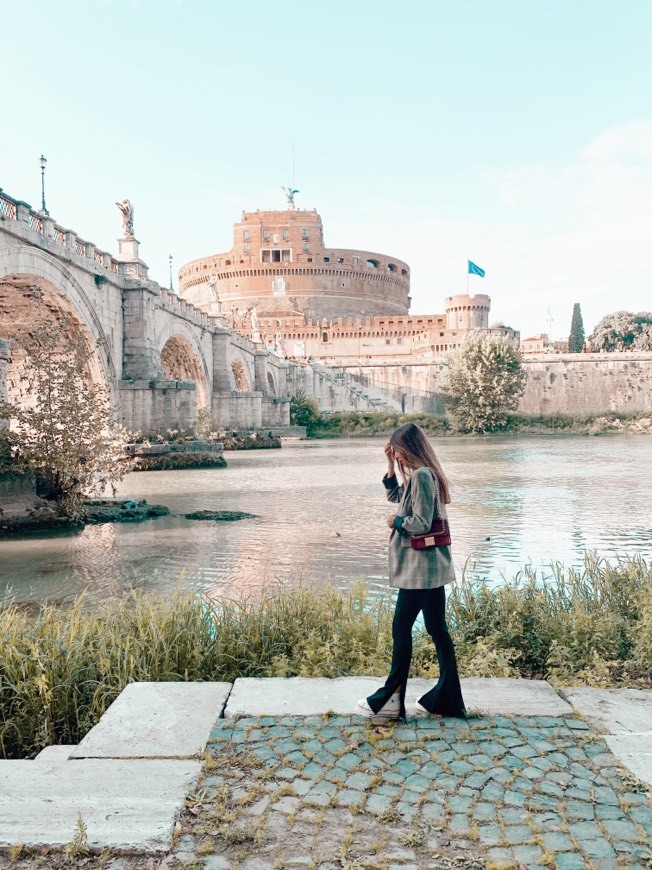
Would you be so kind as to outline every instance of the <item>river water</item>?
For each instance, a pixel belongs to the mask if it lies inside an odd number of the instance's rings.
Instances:
[[[85,589],[98,602],[131,586],[169,591],[182,580],[211,594],[248,592],[276,582],[344,585],[359,577],[384,587],[387,572],[388,504],[381,481],[385,468],[382,439],[286,442],[280,450],[227,453],[227,469],[136,473],[126,477],[117,494],[167,505],[176,515],[202,509],[241,510],[257,515],[255,519],[224,523],[189,521],[175,515],[133,525],[112,524],[90,527],[75,535],[0,541],[0,597],[8,586],[17,600],[64,599]],[[442,439],[435,445],[453,485],[453,502],[449,508],[457,571],[498,581],[529,563],[540,568],[555,562],[581,566],[586,549],[612,559],[621,553],[652,558],[652,440],[649,436],[613,435],[598,437],[538,436]]]

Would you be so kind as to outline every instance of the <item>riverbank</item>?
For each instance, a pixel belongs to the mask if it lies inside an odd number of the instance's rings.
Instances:
[[[508,435],[534,434],[538,435],[553,434],[594,435],[614,433],[652,434],[652,412],[614,413],[575,415],[556,414],[542,415],[529,415],[517,414],[509,415],[506,427],[493,433],[485,433],[480,437],[487,437],[493,434]],[[430,434],[440,437],[460,437],[460,433],[453,428],[447,417],[430,414],[404,415],[398,414],[352,412],[323,415],[311,421],[308,427],[308,438],[388,437],[400,425],[406,422],[415,422]],[[464,435],[468,438],[477,438],[479,435]]]
[[[230,681],[243,677],[383,675],[391,658],[392,595],[373,596],[364,584],[347,590],[298,587],[263,590],[258,597],[238,600],[231,595],[212,599],[179,588],[170,598],[134,591],[91,610],[83,596],[66,610],[47,604],[35,615],[11,604],[0,611],[0,655],[5,679],[0,682],[0,757],[32,757],[50,743],[78,743],[127,684],[134,681],[205,680]],[[639,559],[625,560],[614,566],[589,558],[583,572],[568,570],[545,582],[526,570],[497,589],[481,582],[461,582],[449,594],[448,615],[461,673],[467,677],[501,677],[544,678],[557,685],[577,683],[652,688],[652,569]],[[414,637],[413,674],[432,679],[438,669],[434,646],[423,630]],[[47,686],[47,704],[43,700],[43,686]]]

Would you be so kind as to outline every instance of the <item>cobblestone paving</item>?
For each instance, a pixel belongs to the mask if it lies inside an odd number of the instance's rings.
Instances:
[[[461,720],[427,718],[376,728],[357,717],[320,717],[248,718],[219,721],[212,734],[206,752],[206,771],[197,793],[189,798],[174,851],[161,868],[192,867],[207,870],[267,870],[300,867],[389,870],[448,867],[507,867],[609,870],[616,868],[647,870],[652,866],[652,807],[644,785],[634,780],[584,722],[570,718],[502,717]]]

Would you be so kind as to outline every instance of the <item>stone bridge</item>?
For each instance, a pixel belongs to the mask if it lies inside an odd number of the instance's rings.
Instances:
[[[61,226],[46,213],[34,211],[27,203],[12,198],[0,190],[0,399],[5,392],[10,400],[20,402],[26,391],[24,339],[33,329],[48,323],[69,339],[82,337],[90,350],[89,372],[95,382],[103,383],[120,420],[131,430],[152,434],[170,429],[195,429],[198,409],[207,408],[216,424],[224,428],[272,428],[289,424],[288,363],[228,327],[225,319],[209,316],[148,278],[146,263],[139,259],[137,239],[127,236],[119,241],[120,251],[116,257]]]

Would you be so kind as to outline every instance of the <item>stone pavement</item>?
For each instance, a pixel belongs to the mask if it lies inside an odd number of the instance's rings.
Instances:
[[[605,740],[634,733],[649,753],[652,736],[645,728],[652,692],[622,694],[622,690],[564,690],[576,711],[546,684],[502,679],[462,681],[468,706],[486,710],[490,716],[475,712],[469,720],[410,717],[406,723],[377,727],[349,712],[374,679],[236,681],[223,717],[213,722],[199,779],[186,797],[185,808],[167,847],[168,855],[89,858],[84,866],[126,870],[283,870],[292,866],[324,870],[414,870],[414,868],[652,868],[652,807],[649,792],[652,777],[645,784],[618,761]],[[23,859],[11,867],[62,867],[52,857]],[[198,741],[185,730],[185,750],[178,750],[168,741],[168,758],[175,757]],[[93,760],[86,763],[108,763],[95,757],[98,736],[85,739]],[[415,680],[409,687],[410,695],[421,689]],[[175,718],[174,703],[168,705],[168,718]],[[0,791],[0,836],[2,836],[2,792]],[[162,706],[166,686],[157,687]],[[336,710],[347,703],[348,716]],[[288,696],[295,715],[287,714]],[[534,715],[526,715],[529,697]],[[8,762],[0,764],[37,764],[38,762]],[[128,754],[123,741],[120,758]]]

